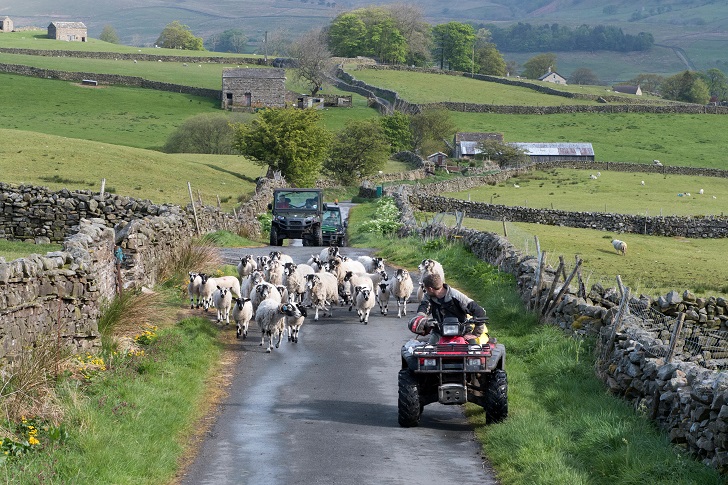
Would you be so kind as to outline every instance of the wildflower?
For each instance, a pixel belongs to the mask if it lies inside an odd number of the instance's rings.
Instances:
[[[28,440],[28,443],[32,446],[40,444],[40,441],[36,438],[34,436],[30,436]]]

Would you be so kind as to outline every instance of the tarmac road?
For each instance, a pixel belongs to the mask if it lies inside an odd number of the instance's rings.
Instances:
[[[397,318],[396,302],[390,301],[388,316],[372,312],[368,326],[359,322],[355,311],[349,312],[347,307],[334,307],[334,315],[315,322],[312,315],[305,321],[296,344],[283,340],[280,347],[268,355],[260,345],[260,332],[253,322],[247,339],[237,341],[242,352],[229,395],[193,463],[182,480],[182,484],[442,484],[447,483],[487,485],[497,483],[480,453],[480,448],[460,406],[446,406],[436,403],[425,406],[419,428],[401,428],[397,421],[397,374],[401,367],[400,348],[412,335],[406,328],[406,318]],[[272,247],[226,249],[222,257],[229,262],[237,262],[243,254],[266,255]],[[321,247],[290,247],[280,248],[298,262],[304,262]],[[342,248],[342,253],[354,257],[370,252],[362,249]],[[408,318],[412,316],[416,307],[414,301],[408,305]]]

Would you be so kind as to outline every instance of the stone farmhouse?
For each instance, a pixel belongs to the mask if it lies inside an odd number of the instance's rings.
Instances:
[[[472,159],[481,151],[477,148],[480,142],[488,140],[494,140],[503,143],[503,133],[471,132],[460,132],[454,134],[453,149],[454,158],[458,159],[462,158],[467,159]]]
[[[568,83],[564,77],[553,71],[549,67],[549,71],[545,74],[538,78],[538,80],[552,83],[565,85]]]
[[[48,38],[59,40],[87,42],[87,28],[83,22],[57,22],[51,22],[48,27]]]
[[[639,85],[634,86],[632,85],[617,85],[612,87],[613,91],[616,92],[635,95],[640,96],[643,94]]]
[[[262,107],[285,107],[286,102],[285,69],[277,68],[224,68],[222,75],[222,109],[237,110],[251,110]]]
[[[14,28],[13,23],[13,22],[10,18],[6,16],[5,18],[0,21],[0,32],[12,32]]]

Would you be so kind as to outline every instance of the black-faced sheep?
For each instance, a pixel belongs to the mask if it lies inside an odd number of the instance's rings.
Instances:
[[[200,292],[200,296],[203,303],[204,310],[207,311],[209,307],[214,305],[213,294],[217,287],[224,287],[229,288],[233,296],[237,297],[241,297],[241,292],[240,283],[237,277],[233,276],[222,276],[220,277],[208,277],[203,279]]]
[[[301,326],[302,326],[307,315],[306,309],[300,304],[290,303],[287,308],[285,319],[285,325],[288,336],[288,341],[295,343],[298,343],[298,337]]]
[[[364,265],[366,272],[371,273],[381,270],[385,270],[383,258],[379,257],[373,257],[362,255],[357,258],[357,261],[361,262]]]
[[[306,264],[287,263],[284,268],[284,284],[288,290],[289,297],[291,302],[299,302],[303,301],[303,296],[306,290],[306,275],[315,273],[312,267]]]
[[[240,339],[241,335],[243,339],[247,338],[249,324],[253,317],[253,309],[251,300],[248,298],[234,298],[235,303],[232,309],[232,317],[236,324],[236,337]]]
[[[391,292],[391,283],[385,282],[380,282],[377,287],[377,300],[379,304],[380,310],[381,315],[387,315],[388,311],[388,302],[390,298]]]
[[[311,302],[315,308],[315,313],[314,320],[318,322],[319,310],[323,311],[324,315],[332,316],[330,305],[337,303],[339,299],[338,290],[338,284],[334,275],[326,272],[307,275],[307,287],[310,294]]]
[[[345,304],[350,304],[349,311],[351,311],[354,302],[353,295],[354,297],[356,287],[361,286],[365,286],[373,291],[375,284],[371,276],[366,273],[354,273],[351,271],[347,271],[344,277],[343,283],[339,286],[340,294]],[[380,276],[379,274],[375,273],[376,278]]]
[[[360,321],[361,323],[368,324],[368,320],[371,309],[375,306],[375,298],[372,293],[372,289],[366,286],[355,286],[355,302]]]
[[[245,278],[242,282],[241,287],[241,298],[251,298],[252,291],[255,286],[264,280],[263,273],[256,270]]]
[[[202,278],[199,273],[189,272],[189,276],[188,293],[190,300],[190,309],[195,308],[195,298],[196,300],[196,307],[199,308],[201,303],[200,302],[200,291],[202,283]]]
[[[271,259],[266,266],[264,274],[265,280],[276,286],[283,284],[283,275],[284,269],[280,261],[276,259]]]
[[[627,243],[623,241],[617,239],[613,239],[611,242],[614,248],[617,252],[622,254],[623,256],[626,255],[627,249]]]
[[[263,300],[271,299],[280,303],[282,300],[280,293],[276,287],[268,282],[263,281],[255,286],[251,294],[251,300],[254,312],[256,312],[259,305]]]
[[[250,274],[257,269],[257,265],[252,254],[248,254],[243,256],[237,266],[238,273],[241,280]]]
[[[414,285],[409,273],[406,269],[398,269],[395,274],[392,285],[392,294],[397,302],[398,310],[398,318],[401,318],[404,314],[406,317],[406,308],[407,302],[413,291]]]
[[[326,262],[340,255],[339,248],[335,246],[330,246],[330,247],[322,249],[319,257],[322,262]]]
[[[226,325],[229,324],[229,314],[231,309],[232,299],[230,288],[217,286],[216,290],[213,294],[213,299],[215,307],[217,311],[217,323],[224,321]]]
[[[438,261],[429,258],[423,260],[418,266],[419,271],[421,272],[420,282],[422,279],[427,273],[435,273],[439,274],[443,282],[445,282],[444,270],[442,266]]]
[[[292,257],[290,255],[282,253],[281,251],[271,251],[269,254],[270,260],[276,260],[280,262],[281,266],[283,266],[287,263],[292,263],[293,261]]]
[[[263,346],[267,336],[268,342],[267,353],[272,352],[273,340],[276,339],[275,347],[278,348],[285,328],[286,304],[273,300],[269,299],[261,302],[255,313],[255,319],[261,331],[261,341],[260,345]]]

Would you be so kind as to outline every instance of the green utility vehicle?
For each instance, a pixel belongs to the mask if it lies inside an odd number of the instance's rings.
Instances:
[[[333,204],[329,203],[325,205],[322,222],[323,240],[324,245],[342,247],[346,246],[346,224],[343,220],[340,208],[336,203]]]

